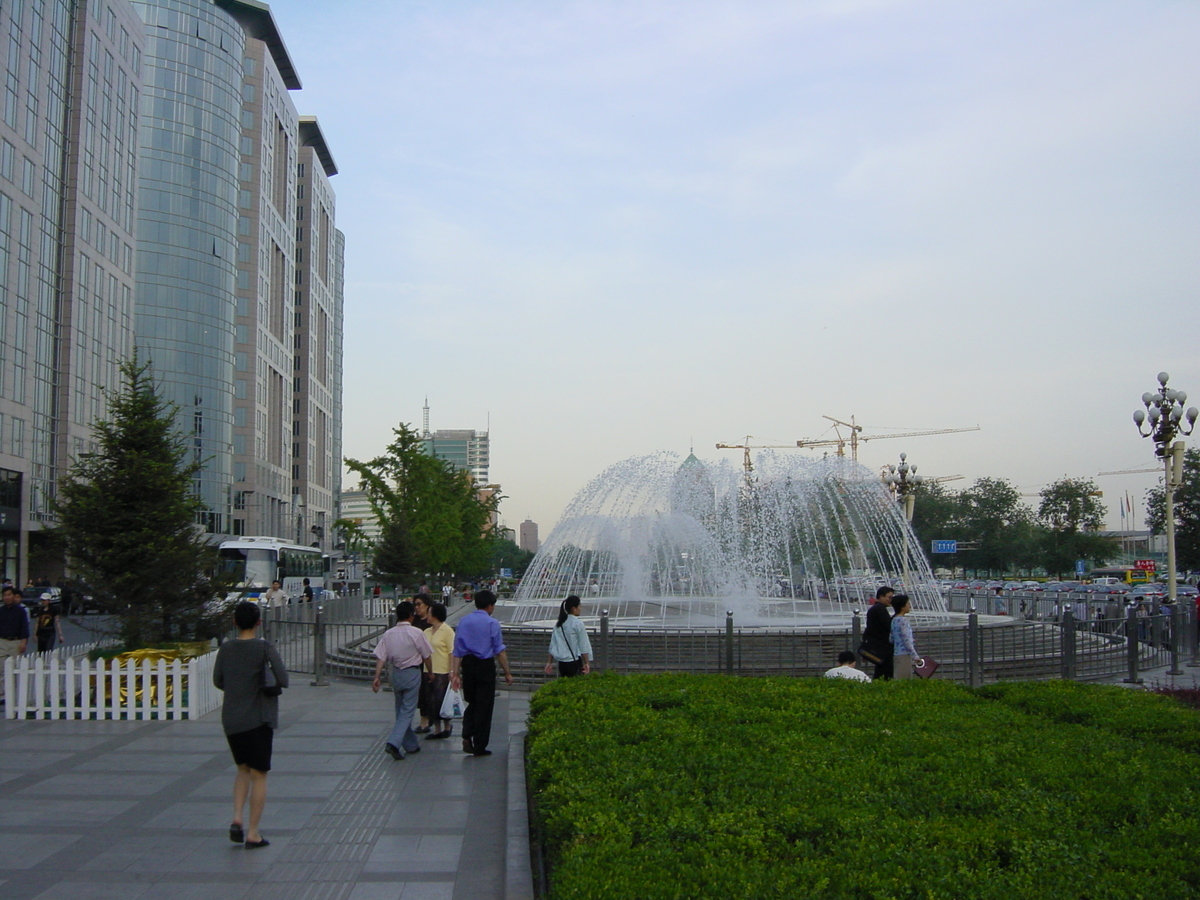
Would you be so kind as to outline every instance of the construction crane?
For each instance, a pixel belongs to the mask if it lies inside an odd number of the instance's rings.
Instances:
[[[1161,474],[1163,468],[1159,467],[1152,468],[1132,469],[1101,472],[1097,474],[1100,476],[1122,475],[1131,474]]]
[[[833,439],[804,439],[796,441],[796,446],[802,448],[811,448],[829,446],[836,446],[838,456],[844,457],[846,444],[849,443],[851,450],[851,459],[858,461],[858,445],[860,441],[884,438],[901,438],[976,431],[982,430],[978,425],[972,427],[939,429],[890,434],[862,435],[862,426],[857,425],[854,415],[849,423],[826,415],[822,417],[832,422],[837,437]],[[849,428],[849,438],[843,437],[839,427]]]
[[[716,449],[742,449],[744,452],[744,469],[748,480],[753,469],[751,457],[751,449],[792,449],[794,445],[752,445],[750,442],[753,435],[747,435],[744,440],[744,444],[736,444],[716,443]]]

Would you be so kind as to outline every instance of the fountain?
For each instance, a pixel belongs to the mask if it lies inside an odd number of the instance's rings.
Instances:
[[[762,453],[752,474],[723,461],[710,467],[691,454],[681,462],[676,454],[662,453],[626,460],[609,467],[578,493],[530,566],[504,617],[512,623],[539,624],[553,617],[561,598],[574,593],[625,625],[704,628],[725,622],[726,610],[733,611],[739,627],[846,627],[854,610],[863,609],[879,584],[890,584],[900,590],[904,571],[908,572],[907,592],[918,615],[940,617],[945,611],[944,599],[900,509],[872,470],[845,458],[810,459],[793,455]]]

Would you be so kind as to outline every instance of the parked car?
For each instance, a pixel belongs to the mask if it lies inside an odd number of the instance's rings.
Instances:
[[[22,590],[21,595],[21,601],[27,608],[32,609],[38,606],[43,595],[49,595],[53,603],[58,604],[61,598],[61,590],[56,587],[27,587]]]

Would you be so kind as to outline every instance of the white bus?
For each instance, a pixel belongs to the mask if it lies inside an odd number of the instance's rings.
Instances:
[[[272,581],[279,580],[285,593],[292,599],[300,599],[303,595],[303,579],[308,578],[315,598],[321,599],[325,584],[325,558],[319,549],[291,543],[274,537],[241,537],[223,541],[219,546],[219,554],[223,562],[235,575],[238,591],[248,598],[253,598],[270,588]]]

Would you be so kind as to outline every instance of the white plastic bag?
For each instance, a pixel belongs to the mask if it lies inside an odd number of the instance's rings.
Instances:
[[[467,704],[463,701],[461,693],[451,687],[448,687],[440,711],[441,719],[461,718],[465,709]]]

